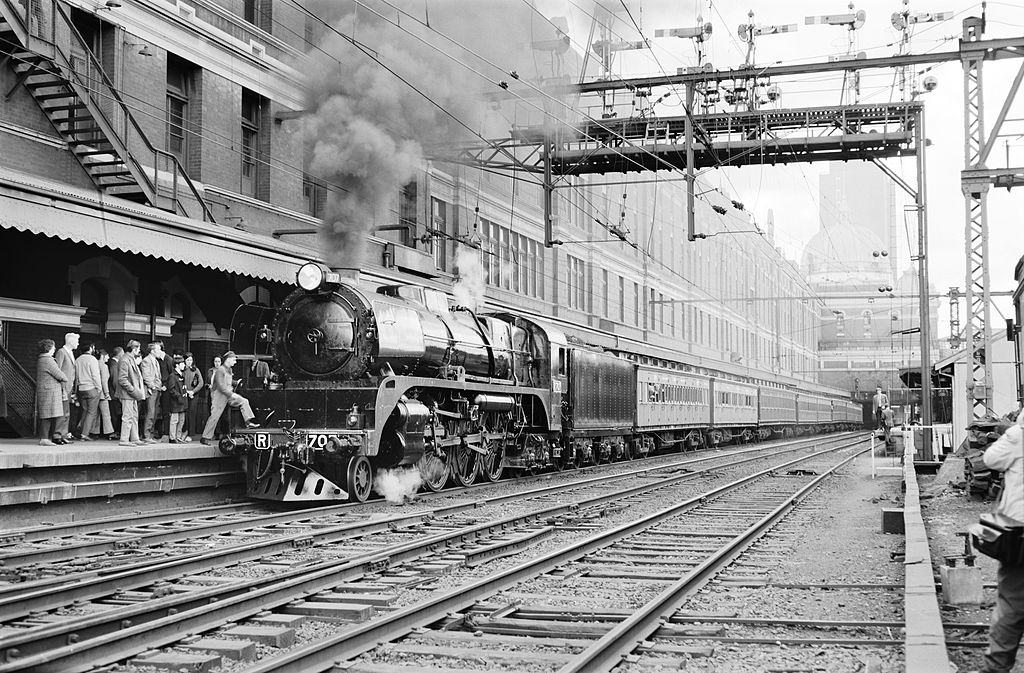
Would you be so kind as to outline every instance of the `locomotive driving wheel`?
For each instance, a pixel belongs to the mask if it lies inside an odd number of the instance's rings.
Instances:
[[[373,472],[371,464],[366,456],[358,455],[349,459],[346,471],[347,488],[350,500],[361,503],[366,501],[371,493],[373,484]]]
[[[454,482],[460,486],[469,486],[475,483],[477,474],[477,454],[467,442],[463,441],[458,445],[450,448],[451,458],[451,474]]]
[[[437,492],[443,489],[447,482],[450,471],[450,453],[438,456],[430,452],[423,454],[416,464],[417,469],[419,470],[423,485],[426,489],[433,492]]]
[[[477,456],[477,463],[480,475],[484,479],[492,482],[500,480],[504,467],[504,453],[503,442],[498,440],[490,440],[484,439],[483,446],[485,453]]]

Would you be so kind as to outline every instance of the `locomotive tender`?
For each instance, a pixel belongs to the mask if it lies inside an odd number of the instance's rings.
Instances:
[[[861,421],[861,408],[849,400],[726,379],[722,374],[694,372],[684,365],[627,353],[611,353],[567,337],[559,328],[537,316],[504,312],[478,314],[453,305],[442,291],[413,285],[386,285],[372,291],[312,261],[299,268],[296,289],[277,310],[241,306],[232,324],[233,350],[273,355],[277,383],[245,393],[264,428],[237,428],[220,443],[223,452],[243,454],[250,497],[290,501],[368,499],[378,470],[417,466],[426,489],[441,490],[449,480],[460,485],[499,478],[504,471],[520,472],[642,457],[662,448],[693,446],[858,426]]]

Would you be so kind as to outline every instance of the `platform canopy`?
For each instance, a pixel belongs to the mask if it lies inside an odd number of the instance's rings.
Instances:
[[[312,251],[264,236],[216,224],[206,223],[152,210],[138,204],[82,189],[76,189],[0,168],[0,227],[194,265],[255,278],[292,284],[299,265],[310,260]]]

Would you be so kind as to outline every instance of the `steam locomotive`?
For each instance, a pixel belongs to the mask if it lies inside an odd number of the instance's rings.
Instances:
[[[443,291],[412,285],[388,285],[369,292],[361,284],[315,263],[304,264],[297,273],[297,287],[276,310],[244,305],[236,312],[232,326],[232,349],[274,359],[274,383],[245,393],[264,426],[258,429],[235,428],[220,444],[222,452],[243,454],[250,497],[280,501],[365,500],[370,496],[377,471],[417,467],[426,489],[437,491],[450,481],[461,486],[530,471],[644,457],[654,451],[857,426],[861,423],[861,408],[848,400],[754,384],[635,354],[607,352],[571,338],[554,325],[534,315],[499,312],[479,314],[451,304]]]

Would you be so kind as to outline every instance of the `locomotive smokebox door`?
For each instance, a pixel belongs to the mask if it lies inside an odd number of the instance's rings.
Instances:
[[[276,335],[282,342],[293,367],[306,375],[323,376],[336,372],[345,366],[353,352],[355,340],[356,322],[353,310],[335,294],[304,296],[295,301],[286,321],[285,333]]]

